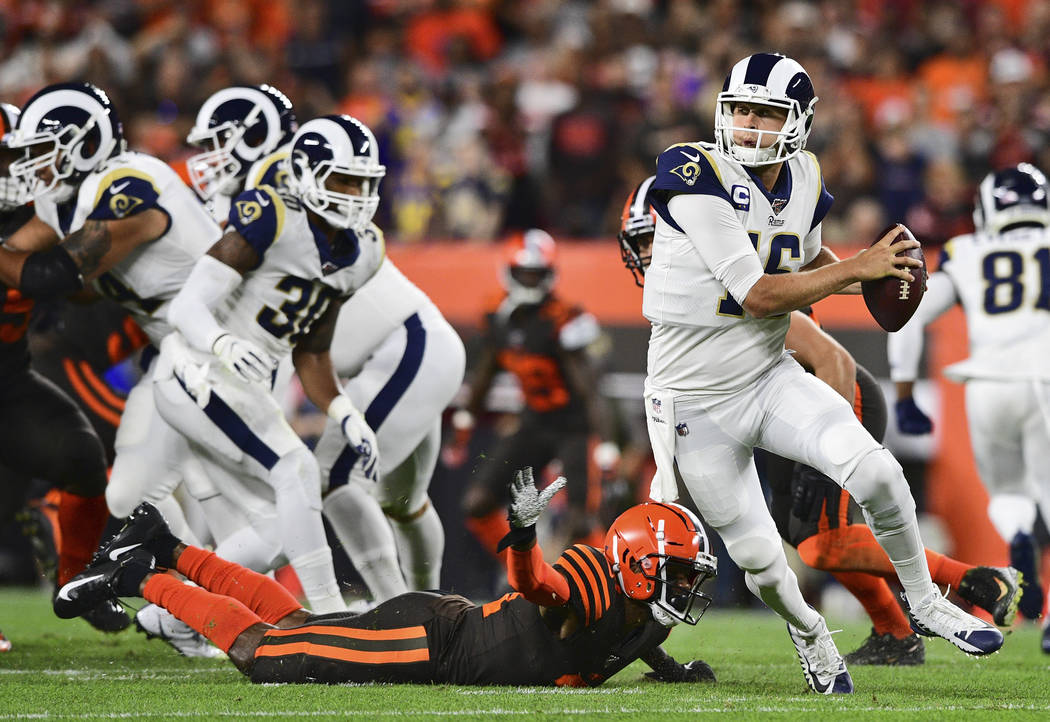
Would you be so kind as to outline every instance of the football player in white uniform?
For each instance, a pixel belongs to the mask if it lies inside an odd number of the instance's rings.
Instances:
[[[821,222],[831,203],[815,157],[803,151],[812,123],[816,99],[810,78],[798,63],[779,54],[761,53],[743,59],[732,68],[718,97],[715,118],[716,143],[679,143],[660,154],[650,197],[658,216],[651,263],[643,290],[643,314],[652,322],[645,396],[647,421],[658,469],[650,493],[658,502],[676,498],[675,464],[705,521],[720,533],[733,560],[745,571],[748,587],[786,621],[810,688],[823,694],[852,692],[853,684],[821,615],[804,602],[762,494],[752,455],[756,446],[814,467],[845,487],[861,506],[869,526],[895,566],[918,632],[943,637],[970,654],[987,654],[1000,648],[1004,638],[996,628],[963,612],[945,599],[931,580],[915,516],[915,506],[899,464],[861,425],[849,404],[831,388],[803,370],[783,348],[791,312],[864,280],[890,276],[912,279],[909,268],[920,265],[894,256],[917,242],[892,242],[896,228],[857,256],[841,261],[821,243]]]
[[[6,241],[7,248],[0,256],[0,274],[32,296],[45,296],[77,291],[85,280],[92,283],[93,290],[124,305],[155,345],[171,330],[165,317],[170,301],[188,276],[197,258],[220,236],[220,230],[169,166],[149,155],[125,151],[119,118],[104,92],[88,83],[64,83],[46,87],[28,101],[8,145],[25,150],[26,157],[11,164],[11,174],[29,188],[35,200],[36,216]],[[180,460],[188,455],[188,447],[157,415],[149,383],[141,383],[130,391],[115,442],[116,458],[105,495],[112,514],[122,518],[145,498],[160,504],[171,522],[188,533],[176,504],[165,500],[183,472]],[[143,355],[143,366],[148,366],[156,352]]]
[[[462,384],[466,355],[459,336],[425,294],[407,279],[389,259],[384,259],[376,274],[341,307],[329,354],[338,377],[350,379],[344,389],[377,434],[380,462],[378,484],[349,474],[353,452],[335,421],[329,423],[315,451],[321,466],[325,515],[377,602],[411,590],[439,588],[444,533],[440,520],[426,495],[440,443],[440,415]],[[224,88],[205,101],[188,141],[209,144],[215,149],[191,158],[187,163],[200,196],[212,201],[245,189],[271,186],[289,206],[301,203],[289,182],[289,146],[281,139],[294,119],[286,99],[270,86]],[[246,531],[238,535],[236,547],[220,546],[221,553],[249,566],[254,566],[249,546],[260,540]],[[228,201],[214,207],[228,207]]]
[[[378,459],[374,434],[347,394],[341,393],[328,352],[340,304],[374,274],[384,258],[383,236],[371,222],[378,200],[378,183],[385,170],[378,162],[375,139],[365,125],[347,116],[324,116],[303,125],[292,139],[292,182],[303,207],[291,207],[269,186],[241,193],[233,201],[226,234],[201,258],[173,303],[169,316],[177,331],[164,340],[154,381],[158,407],[169,422],[228,469],[245,474],[244,485],[261,482],[272,490],[270,505],[259,505],[259,490],[244,494],[222,487],[223,494],[243,502],[257,528],[269,521],[269,539],[280,541],[279,551],[294,567],[313,608],[318,612],[343,610],[321,521],[321,485],[316,460],[285,420],[271,392],[277,360],[290,353],[307,395],[338,424],[358,456],[351,473],[373,477]]]
[[[1050,204],[1046,176],[1028,163],[987,174],[980,184],[975,201],[975,233],[952,238],[943,248],[939,270],[930,276],[925,295],[913,318],[898,332],[888,335],[888,354],[898,394],[896,408],[899,428],[905,433],[928,433],[933,426],[911,396],[923,347],[923,328],[957,303],[963,307],[967,321],[970,357],[945,369],[948,379],[964,382],[971,443],[980,476],[989,494],[989,519],[1010,547],[1012,565],[1021,569],[1028,580],[1019,610],[1027,617],[1037,619],[1044,609],[1032,538],[1039,503],[1050,509],[1050,376],[1044,362],[1050,347]],[[1044,635],[1044,651],[1050,652],[1050,632]]]

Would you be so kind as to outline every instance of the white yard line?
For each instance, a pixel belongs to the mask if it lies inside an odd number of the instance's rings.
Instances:
[[[306,717],[373,718],[459,717],[477,716],[489,718],[535,716],[536,709],[514,710],[502,708],[399,711],[356,710],[340,709],[321,711],[288,710],[284,711],[247,711],[225,712],[218,711],[176,712],[86,713],[82,714],[56,713],[0,714],[0,720],[37,719],[133,719],[168,718],[285,718]],[[655,714],[722,713],[737,715],[744,713],[814,713],[825,712],[913,713],[955,711],[1049,711],[1050,705],[1020,705],[1016,704],[976,706],[941,705],[897,707],[886,706],[852,707],[819,704],[806,706],[785,706],[765,705],[747,708],[737,707],[728,709],[723,706],[657,709],[653,708],[608,707],[599,709],[545,708],[542,712],[544,716],[619,715],[633,714],[650,716]]]

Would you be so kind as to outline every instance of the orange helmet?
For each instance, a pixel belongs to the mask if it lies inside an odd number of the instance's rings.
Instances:
[[[638,286],[644,286],[644,275],[651,258],[653,236],[656,223],[656,214],[648,200],[648,193],[656,176],[650,176],[641,182],[632,192],[625,203],[621,217],[621,226],[618,237],[622,259],[625,265],[632,273]]]
[[[545,231],[538,229],[529,229],[510,238],[505,245],[505,266],[502,280],[509,297],[514,305],[537,304],[543,301],[553,287],[555,280],[555,255],[556,249],[554,239]]]
[[[717,559],[709,553],[708,541],[703,527],[695,515],[685,507],[672,503],[647,502],[632,507],[619,516],[610,527],[605,540],[605,555],[617,577],[621,589],[628,598],[649,603],[654,618],[667,627],[682,621],[695,625],[712,600],[699,589],[704,582],[717,574]]]

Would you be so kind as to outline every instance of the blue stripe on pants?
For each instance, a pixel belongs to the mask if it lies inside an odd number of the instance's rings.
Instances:
[[[236,413],[212,390],[209,396],[209,400],[203,411],[237,447],[257,461],[268,470],[272,469],[279,459],[278,455],[260,439]],[[175,377],[189,397],[196,399],[176,373]]]
[[[406,337],[405,349],[401,360],[391,377],[371,402],[365,412],[365,421],[376,432],[411,384],[420,369],[426,345],[426,331],[418,315],[414,314],[405,321]],[[333,465],[330,475],[329,490],[334,489],[347,483],[350,472],[358,458],[357,451],[347,443]]]

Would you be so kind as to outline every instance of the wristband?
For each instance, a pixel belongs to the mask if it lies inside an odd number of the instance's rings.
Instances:
[[[356,408],[350,398],[344,394],[338,394],[329,405],[327,409],[327,415],[336,422],[340,423],[347,417],[356,412]]]
[[[497,548],[497,553],[501,552],[509,546],[518,546],[526,544],[536,540],[536,533],[535,524],[524,527],[513,528],[499,541]]]

